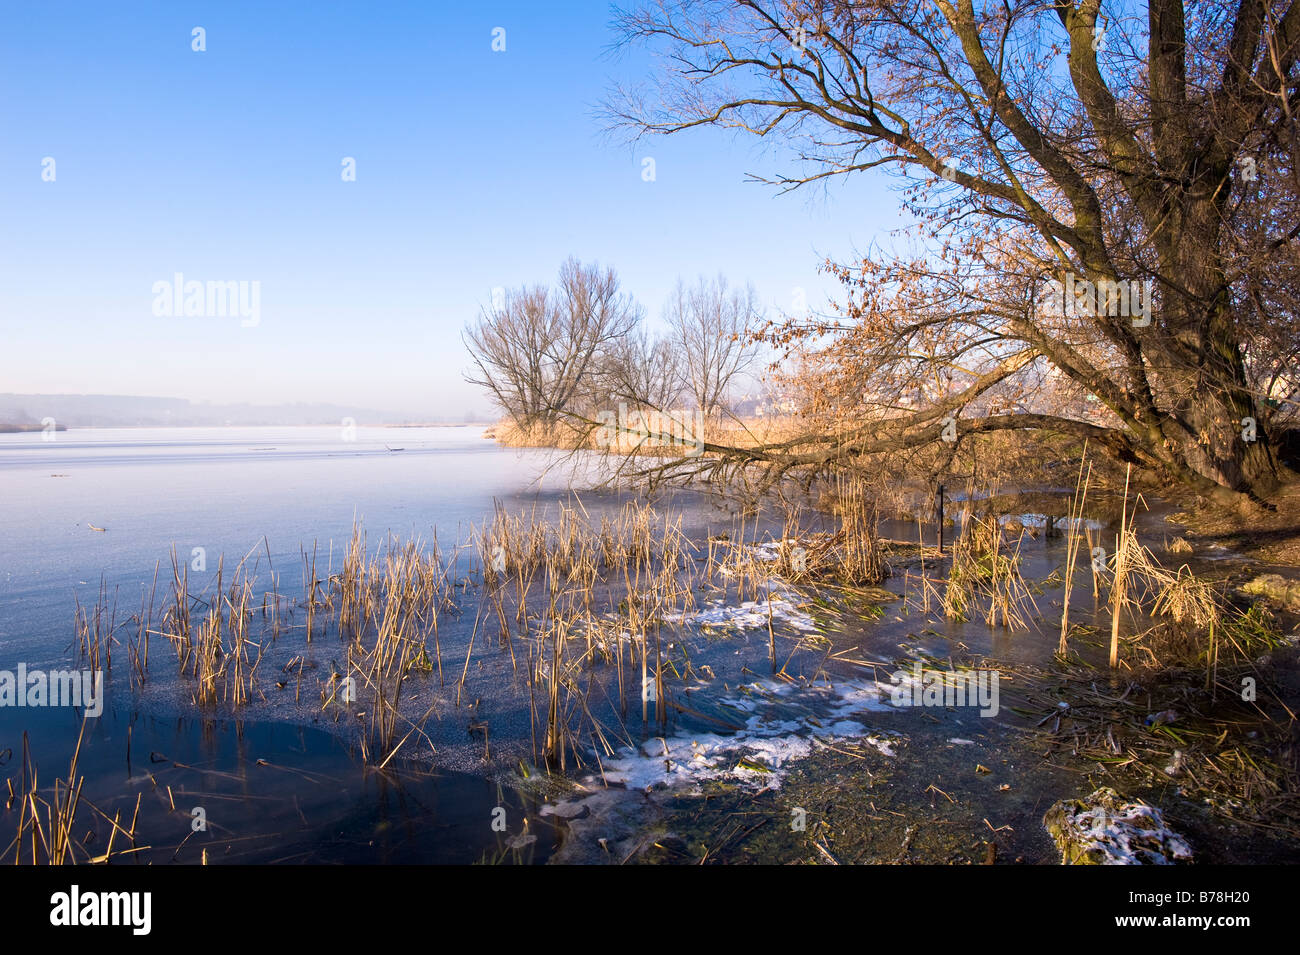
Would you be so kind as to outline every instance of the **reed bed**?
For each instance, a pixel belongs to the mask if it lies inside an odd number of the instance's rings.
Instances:
[[[797,583],[814,585],[877,582],[888,570],[876,532],[878,508],[865,484],[839,484],[834,529],[805,532],[797,511],[785,514],[785,538],[761,540],[747,512],[734,539],[725,533],[698,545],[683,531],[682,520],[636,500],[593,518],[578,499],[550,513],[510,513],[498,502],[491,519],[446,553],[436,540],[369,539],[359,524],[339,554],[315,543],[300,548],[301,593],[286,595],[262,541],[231,568],[222,556],[209,574],[171,554],[170,575],[152,581],[133,620],[118,623],[115,598],[102,584],[94,607],[77,607],[76,626],[81,655],[95,667],[109,668],[115,632],[130,624],[131,684],[142,687],[159,658],[149,641],[165,641],[195,707],[230,712],[268,700],[272,685],[301,703],[315,696],[326,717],[355,729],[364,762],[382,769],[415,738],[430,742],[423,723],[440,705],[471,707],[470,733],[482,736],[485,758],[490,758],[490,716],[479,715],[473,682],[488,654],[502,654],[528,703],[534,763],[563,771],[626,743],[653,727],[663,732],[683,706],[677,687],[697,675],[680,633],[702,594],[721,602],[768,599],[768,649],[774,673],[780,663],[771,601]],[[457,628],[457,659],[444,661],[443,627],[473,610],[473,627]],[[288,634],[306,649],[269,662],[267,655]],[[408,704],[413,676],[434,706]]]
[[[966,620],[978,605],[982,607],[984,620],[991,627],[1001,626],[1011,630],[1026,631],[1038,610],[1029,587],[1021,572],[1020,548],[1024,531],[1011,544],[1006,540],[1003,528],[995,515],[966,516],[962,524],[962,531],[953,544],[950,570],[939,603],[946,618],[957,620]]]
[[[820,591],[865,592],[891,573],[891,547],[879,538],[880,500],[865,482],[846,477],[828,491],[830,521],[808,522],[799,506],[786,506],[778,535],[761,536],[749,512],[741,512],[737,529],[696,542],[683,529],[682,520],[635,501],[593,519],[578,500],[550,513],[510,512],[498,502],[490,519],[449,552],[431,540],[370,539],[358,524],[340,555],[316,545],[301,548],[302,592],[284,595],[266,554],[270,585],[259,579],[252,551],[229,572],[223,557],[210,578],[203,580],[173,553],[170,580],[154,580],[134,619],[119,623],[115,598],[101,581],[95,605],[76,609],[77,647],[94,669],[110,669],[116,633],[127,629],[132,685],[144,685],[150,663],[150,640],[166,640],[196,707],[234,711],[268,698],[267,669],[274,671],[276,687],[308,701],[319,698],[321,713],[356,731],[363,762],[381,772],[419,740],[433,748],[425,723],[440,708],[460,707],[488,762],[496,745],[490,708],[480,709],[482,661],[491,656],[493,679],[506,679],[527,702],[533,763],[558,773],[588,766],[649,733],[666,733],[677,713],[690,712],[684,684],[701,676],[680,633],[701,602],[766,601],[768,654],[773,674],[784,675],[772,602],[798,586]],[[1272,636],[1259,611],[1237,614],[1221,592],[1183,567],[1167,569],[1139,542],[1127,500],[1111,562],[1093,563],[1094,593],[1107,592],[1112,610],[1112,661],[1131,668],[1163,661],[1204,667],[1210,695]],[[918,519],[921,607],[957,619],[981,616],[988,626],[1024,631],[1039,612],[1020,567],[1023,538],[968,504],[948,554],[927,551]],[[26,860],[70,860],[79,850],[67,840],[81,798],[75,761],[51,794],[38,795],[34,775],[9,796],[21,813],[13,850]],[[1081,462],[1079,485],[1070,506],[1060,645],[1064,657],[1077,560],[1098,545],[1083,521],[1091,473]],[[264,665],[267,653],[284,633],[309,645],[287,662]],[[456,628],[454,657],[443,662],[445,623],[473,612],[473,625]],[[1248,771],[1222,762],[1241,757],[1215,753],[1208,756],[1226,777],[1248,785]],[[811,637],[797,635],[792,655]],[[1095,733],[1079,744],[1097,746]]]
[[[675,608],[692,605],[693,584],[697,574],[693,546],[681,529],[681,519],[661,517],[645,504],[631,503],[595,523],[581,506],[561,508],[557,518],[546,522],[533,514],[510,515],[499,506],[491,523],[476,534],[490,618],[496,621],[498,639],[514,659],[524,657],[532,725],[534,760],[560,771],[581,763],[588,743],[609,754],[616,738],[628,739],[626,724],[610,727],[596,716],[591,694],[599,685],[590,672],[597,665],[614,665],[615,711],[625,721],[632,701],[640,699],[642,723],[666,723],[670,703],[661,635],[663,614]],[[517,656],[514,643],[517,637],[522,645]]]
[[[795,504],[776,516],[781,533],[762,537],[751,511],[741,511],[734,531],[693,542],[681,521],[637,500],[592,518],[578,498],[554,511],[510,513],[498,502],[490,519],[449,552],[432,539],[370,541],[358,524],[340,555],[314,544],[301,548],[302,592],[294,598],[282,593],[266,552],[270,586],[257,579],[256,547],[229,572],[223,558],[204,582],[173,552],[170,579],[161,585],[161,610],[156,612],[157,574],[135,620],[118,623],[115,598],[102,583],[95,606],[76,609],[78,645],[92,667],[110,667],[115,632],[133,623],[128,649],[133,686],[147,680],[150,639],[165,639],[198,707],[234,710],[266,699],[264,654],[288,632],[319,649],[275,664],[275,686],[301,701],[305,685],[331,719],[358,727],[364,760],[384,767],[413,739],[428,740],[423,721],[440,705],[406,705],[413,676],[443,705],[478,707],[473,683],[489,654],[508,662],[507,677],[527,699],[534,762],[563,771],[655,727],[663,731],[684,704],[678,688],[696,672],[680,632],[703,598],[724,605],[735,599],[766,610],[768,656],[774,674],[781,671],[773,601],[801,588],[867,590],[891,573],[890,551],[878,535],[880,500],[867,483],[849,475],[828,485],[815,523]],[[1221,595],[1185,569],[1167,570],[1141,545],[1128,507],[1111,566],[1093,564],[1095,589],[1110,591],[1114,624],[1111,647],[1131,665],[1165,657],[1215,667],[1222,651],[1237,655],[1267,643],[1258,621],[1235,621]],[[948,553],[927,552],[918,521],[920,607],[959,620],[979,615],[988,626],[1027,631],[1039,611],[1020,566],[1023,536],[968,503]],[[1091,473],[1084,463],[1070,512],[1060,647],[1066,649],[1076,560],[1095,545],[1082,523]],[[458,627],[456,659],[443,661],[442,625],[473,610],[473,628]],[[490,757],[491,718],[475,710],[468,723]],[[328,667],[316,668],[328,645],[338,648]],[[798,635],[791,655],[816,637]]]

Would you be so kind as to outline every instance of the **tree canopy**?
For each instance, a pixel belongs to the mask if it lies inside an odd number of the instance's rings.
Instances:
[[[606,106],[611,124],[638,135],[679,133],[702,125],[733,129],[791,147],[790,173],[768,181],[782,191],[879,168],[895,175],[902,202],[923,226],[926,242],[920,250],[874,252],[864,261],[828,264],[846,287],[839,315],[770,326],[767,338],[790,348],[830,335],[822,366],[840,374],[844,426],[761,448],[720,450],[779,472],[983,432],[1030,429],[1084,436],[1207,497],[1226,502],[1266,499],[1278,477],[1273,445],[1280,422],[1294,410],[1300,172],[1295,120],[1300,0],[1130,4],[908,0],[657,0],[624,11],[616,21],[624,43],[645,45],[659,56],[656,72],[645,85],[613,90]]]

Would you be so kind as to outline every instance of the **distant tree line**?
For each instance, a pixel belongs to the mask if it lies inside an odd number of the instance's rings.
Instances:
[[[723,276],[700,278],[690,285],[679,278],[664,308],[664,332],[656,333],[647,328],[644,309],[622,286],[614,269],[569,258],[560,268],[557,283],[504,289],[465,330],[463,337],[474,363],[466,381],[484,388],[501,411],[528,433],[553,434],[565,427],[579,427],[619,404],[648,409],[700,411],[707,420],[728,412],[733,389],[757,357],[749,335],[763,315],[752,286],[733,288]]]

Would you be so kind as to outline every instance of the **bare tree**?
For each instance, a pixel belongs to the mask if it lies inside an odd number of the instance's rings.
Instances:
[[[833,358],[886,419],[769,448],[727,452],[777,471],[920,447],[952,434],[1026,430],[1077,436],[1225,504],[1259,500],[1275,487],[1273,400],[1287,389],[1277,376],[1293,355],[1300,310],[1294,283],[1300,251],[1300,136],[1294,114],[1300,94],[1300,0],[1147,0],[1144,10],[1085,0],[645,0],[619,19],[625,37],[663,55],[653,90],[616,91],[608,104],[613,123],[643,135],[717,125],[790,144],[799,168],[774,182],[783,190],[879,167],[899,175],[903,203],[926,229],[927,251],[913,259],[885,254],[837,267],[849,293],[841,319],[774,330],[773,341],[787,345],[805,333],[842,336]],[[1019,407],[1050,380],[1093,401]],[[1041,292],[1051,282],[1083,295],[1046,305]]]
[[[474,362],[474,371],[466,376],[467,381],[487,389],[497,405],[522,428],[551,431],[565,415],[585,411],[599,398],[595,391],[611,356],[640,321],[643,310],[621,289],[616,273],[610,268],[582,264],[572,257],[562,265],[556,289],[537,286],[507,290],[500,300],[482,311],[477,322],[465,330],[463,338]]]
[[[666,305],[665,318],[672,330],[672,342],[681,369],[683,388],[706,418],[711,418],[724,409],[730,388],[736,379],[752,365],[757,354],[750,336],[761,316],[752,284],[742,289],[729,289],[726,278],[720,275],[711,280],[701,276],[691,287],[679,279]]]
[[[520,427],[528,427],[546,420],[552,399],[547,386],[548,376],[545,357],[553,348],[556,331],[550,293],[543,285],[506,290],[499,300],[483,310],[478,322],[464,331],[463,337],[478,373],[466,375],[466,380],[487,389],[498,407],[513,418]]]
[[[571,257],[561,267],[556,295],[557,321],[563,332],[550,354],[554,374],[550,386],[555,414],[591,410],[593,403],[604,400],[601,373],[629,335],[640,325],[644,312],[629,294],[622,292],[615,270],[594,265],[584,266]]]
[[[682,376],[678,361],[679,353],[672,340],[666,337],[653,337],[642,327],[625,337],[613,352],[605,389],[611,399],[657,411],[668,411],[677,403],[682,393]]]

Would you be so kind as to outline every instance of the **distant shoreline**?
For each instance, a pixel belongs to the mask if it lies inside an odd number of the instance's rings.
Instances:
[[[25,433],[42,432],[48,429],[46,426],[41,424],[28,424],[0,423],[0,433]],[[56,431],[68,431],[67,425],[60,425],[56,424],[50,429]]]
[[[227,403],[196,402],[185,398],[158,396],[55,393],[49,394],[0,391],[0,424],[14,426],[54,422],[71,428],[168,427],[296,427],[309,426],[440,427],[460,425],[483,426],[492,423],[493,415],[467,401],[463,404],[436,403],[428,396],[407,407],[377,407],[351,401],[345,403],[301,401],[260,404],[243,402]]]
[[[315,424],[282,424],[274,423],[252,424],[149,424],[127,425],[114,424],[108,425],[72,425],[72,430],[150,430],[182,428],[187,429],[262,428],[338,428],[339,424],[331,422]],[[492,427],[493,421],[475,421],[471,422],[438,422],[367,424],[359,426],[391,429],[414,428],[455,428],[468,427],[477,428]],[[39,433],[47,428],[40,424],[24,424],[0,423],[0,433]],[[51,430],[66,432],[71,426],[57,423]]]

